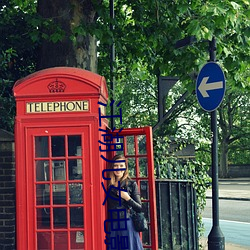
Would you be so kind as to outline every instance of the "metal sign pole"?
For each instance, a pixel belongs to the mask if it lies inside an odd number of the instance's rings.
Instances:
[[[208,250],[224,250],[225,248],[225,239],[219,225],[219,194],[218,189],[219,191],[218,178],[218,140],[217,117],[217,111],[215,108],[215,110],[211,112],[211,129],[213,137],[212,142],[212,195],[213,217],[213,225],[211,230],[208,236]],[[216,61],[215,52],[216,48],[216,44],[215,39],[214,37],[211,42],[209,42],[210,61]]]
[[[110,97],[111,103],[114,99],[114,94],[115,90],[114,83],[114,72],[115,54],[115,48],[114,37],[110,49],[110,85],[111,99]],[[114,30],[114,24],[113,24],[115,16],[114,9],[114,0],[110,0],[110,30],[112,34]],[[114,116],[113,118],[115,111],[115,105],[111,105],[110,107],[111,111],[111,124],[110,126],[112,130],[114,127]]]

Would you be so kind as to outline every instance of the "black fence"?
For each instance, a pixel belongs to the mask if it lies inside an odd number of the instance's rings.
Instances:
[[[194,189],[192,186],[192,182],[180,180],[164,179],[157,179],[156,182],[157,212],[158,220],[158,232],[159,250],[199,250],[198,237],[197,219],[196,212],[196,194]]]

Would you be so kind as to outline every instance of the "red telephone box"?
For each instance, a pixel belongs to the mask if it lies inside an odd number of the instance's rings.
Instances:
[[[16,82],[13,92],[16,99],[17,111],[15,129],[16,155],[16,175],[17,237],[17,250],[46,250],[87,249],[106,249],[104,242],[105,236],[102,224],[105,219],[106,212],[102,202],[105,197],[101,186],[102,176],[102,171],[106,166],[105,162],[101,159],[98,144],[99,137],[98,100],[106,104],[108,96],[105,79],[98,75],[81,69],[60,67],[40,71]],[[102,129],[106,129],[107,123],[102,118]]]
[[[105,199],[105,193],[102,187],[102,172],[106,167],[106,163],[100,156],[108,157],[105,152],[100,152],[98,141],[102,137],[100,129],[105,129],[109,126],[107,119],[101,119],[101,125],[99,125],[99,108],[104,115],[106,110],[98,102],[107,103],[108,95],[105,79],[98,75],[82,69],[63,67],[41,70],[16,82],[13,89],[16,100],[15,142],[16,148],[16,186],[17,250],[74,250],[78,249],[93,250],[106,250],[104,227],[104,222],[106,218],[106,209],[102,204]],[[153,166],[153,157],[151,127],[137,129],[125,129],[121,132],[124,137],[124,154],[129,160],[131,167],[134,163],[134,171],[132,175],[136,180],[141,191],[146,214],[148,218],[150,230],[142,235],[145,249],[158,250]],[[145,142],[140,141],[143,137]]]

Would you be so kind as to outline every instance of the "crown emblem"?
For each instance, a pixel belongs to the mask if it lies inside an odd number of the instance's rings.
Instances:
[[[48,87],[49,91],[49,92],[54,93],[60,92],[64,92],[64,91],[66,87],[66,86],[63,82],[59,81],[56,78],[56,81],[49,83],[47,87]]]

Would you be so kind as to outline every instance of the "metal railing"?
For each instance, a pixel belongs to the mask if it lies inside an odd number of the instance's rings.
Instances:
[[[198,250],[198,231],[197,227],[196,204],[196,194],[191,181],[185,180],[163,179],[157,179],[156,182],[157,211],[158,223],[158,232],[159,250]]]

